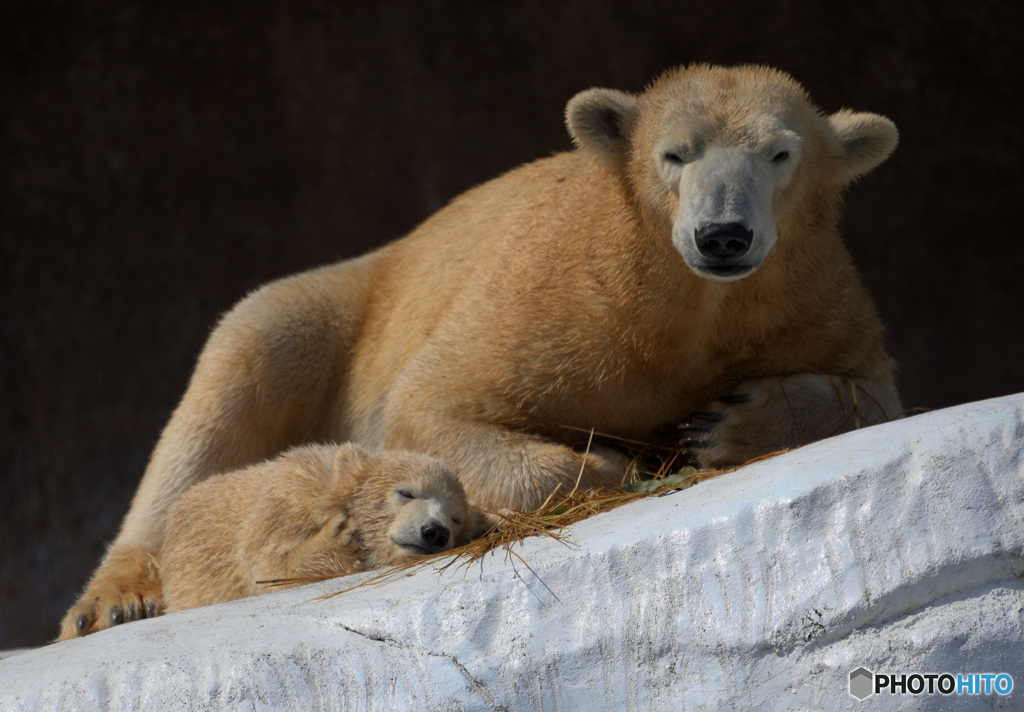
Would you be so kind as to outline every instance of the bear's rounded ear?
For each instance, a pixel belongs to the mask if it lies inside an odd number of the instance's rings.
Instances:
[[[370,459],[370,453],[360,446],[353,443],[345,443],[338,446],[334,454],[333,467],[333,474],[337,485],[347,484],[351,486],[341,488],[343,489],[354,489],[359,480],[354,476],[359,467]]]
[[[842,155],[843,169],[839,177],[840,184],[845,185],[867,173],[879,165],[892,153],[898,142],[898,131],[894,123],[886,117],[871,113],[842,110],[828,117],[828,121],[838,137]]]
[[[335,453],[335,466],[355,466],[364,462],[370,458],[369,452],[361,446],[351,442],[347,442],[338,446]]]
[[[619,165],[628,152],[633,124],[638,112],[636,100],[632,95],[617,90],[594,88],[579,93],[568,102],[566,109],[566,123],[570,134],[577,146],[610,165]]]

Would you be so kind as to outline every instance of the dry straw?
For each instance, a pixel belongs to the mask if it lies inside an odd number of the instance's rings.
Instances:
[[[462,568],[480,561],[486,554],[501,549],[505,550],[505,560],[515,559],[529,570],[529,565],[513,548],[529,536],[544,536],[568,544],[569,535],[564,530],[571,525],[587,518],[645,498],[663,496],[737,469],[699,470],[691,466],[678,467],[676,463],[686,456],[677,448],[666,448],[628,441],[591,431],[581,431],[590,433],[584,453],[588,452],[594,441],[615,441],[619,446],[628,445],[634,458],[624,481],[618,485],[606,488],[580,489],[579,484],[586,465],[582,456],[579,476],[572,490],[563,494],[557,486],[541,506],[532,511],[484,512],[497,523],[482,536],[463,546],[441,553],[423,556],[410,556],[351,587],[320,597],[327,598],[343,594],[360,587],[401,579],[431,566],[441,573],[454,565]],[[341,576],[336,573],[318,576],[258,582],[271,586],[286,586],[328,580]],[[765,459],[781,453],[775,452],[757,459]]]

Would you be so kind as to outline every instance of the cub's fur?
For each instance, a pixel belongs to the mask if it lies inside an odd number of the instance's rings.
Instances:
[[[245,469],[213,477],[187,490],[172,511],[165,544],[161,553],[165,605],[168,612],[252,596],[269,590],[261,581],[327,574],[350,574],[394,563],[409,555],[436,553],[466,542],[470,514],[463,489],[452,472],[438,460],[424,455],[400,452],[369,453],[356,445],[337,446],[302,446],[271,460]]]
[[[186,489],[211,475],[258,462],[298,444],[332,439],[427,453],[449,464],[465,486],[470,502],[485,509],[534,508],[556,485],[573,486],[581,472],[581,457],[569,447],[570,426],[648,442],[674,431],[702,466],[726,465],[896,416],[901,408],[879,318],[837,231],[841,194],[847,185],[885,160],[898,141],[895,126],[882,116],[845,110],[824,116],[791,77],[763,66],[725,68],[700,65],[668,71],[638,96],[604,88],[584,91],[567,104],[567,124],[578,148],[523,166],[461,195],[406,237],[369,255],[270,283],[235,306],[211,336],[182,401],[160,440],[118,538],[63,625],[63,637],[77,636],[138,615],[160,599],[160,584],[145,563],[162,557],[169,509]],[[585,458],[581,487],[620,480],[626,462],[612,451],[591,451]]]

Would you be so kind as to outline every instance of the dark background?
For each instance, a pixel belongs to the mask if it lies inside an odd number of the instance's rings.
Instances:
[[[563,105],[575,92],[593,85],[638,90],[665,68],[693,61],[770,63],[794,74],[826,112],[846,106],[886,114],[899,125],[903,137],[894,157],[849,192],[844,220],[844,235],[887,324],[906,406],[940,407],[1024,390],[1022,311],[1024,300],[1024,129],[1018,97],[1024,89],[1024,4],[1014,0],[821,2],[600,2],[585,0],[504,3],[257,1],[247,3],[6,0],[0,4],[0,467],[0,648],[42,643],[56,635],[59,621],[114,536],[154,442],[181,394],[198,351],[217,317],[248,291],[270,279],[362,252],[406,232],[461,191],[522,162],[570,147],[562,122]]]

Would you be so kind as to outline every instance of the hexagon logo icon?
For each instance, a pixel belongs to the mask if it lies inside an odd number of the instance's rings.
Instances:
[[[862,700],[873,694],[873,673],[869,670],[863,667],[859,667],[849,673],[849,693],[858,700]]]

